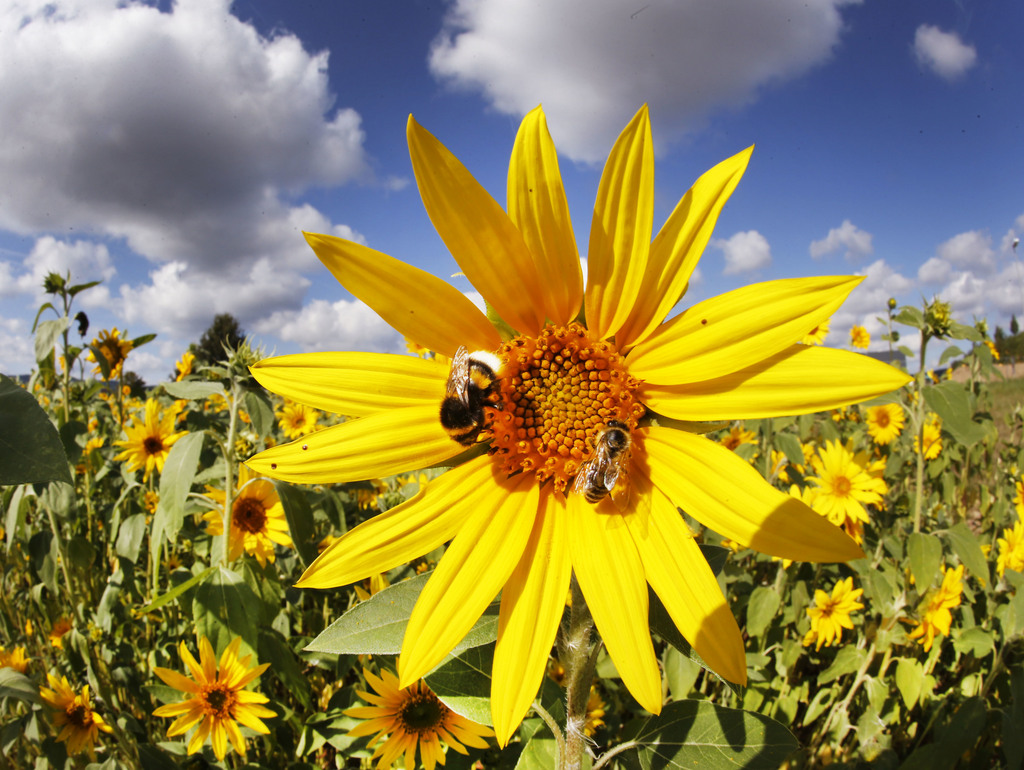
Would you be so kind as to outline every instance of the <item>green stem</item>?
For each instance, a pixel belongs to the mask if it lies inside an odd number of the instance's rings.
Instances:
[[[53,536],[56,542],[58,554],[58,560],[64,580],[64,586],[67,597],[76,618],[81,622],[83,619],[79,605],[75,598],[73,586],[67,567],[67,563],[68,559],[53,511],[49,506],[46,506],[46,512]]]
[[[561,662],[566,671],[567,701],[566,737],[560,770],[580,770],[586,750],[585,727],[587,704],[594,675],[595,658],[591,655],[593,620],[577,580],[574,575],[571,581],[572,601],[568,631],[565,641],[564,658]]]
[[[923,497],[925,452],[924,439],[925,408],[923,396],[923,392],[925,373],[925,355],[928,338],[922,331],[919,371],[916,378],[917,397],[915,407],[915,417],[917,437],[917,443],[914,506],[914,533],[920,532]]]
[[[229,401],[229,420],[227,440],[223,450],[225,462],[225,498],[223,514],[223,552],[222,561],[226,565],[230,562],[230,536],[234,496],[234,448],[238,417],[240,385],[233,379]]]

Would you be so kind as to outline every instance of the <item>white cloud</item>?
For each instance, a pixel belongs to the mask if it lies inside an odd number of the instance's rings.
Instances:
[[[14,260],[0,261],[0,296],[27,295],[40,299],[45,295],[42,285],[46,276],[52,272],[65,276],[70,273],[71,285],[97,280],[109,280],[116,272],[106,245],[84,240],[65,241],[49,236],[38,238],[29,253],[16,268]],[[97,289],[92,289],[80,295],[83,300]]]
[[[845,248],[845,257],[850,260],[868,256],[873,253],[872,235],[852,224],[847,218],[838,228],[831,228],[824,239],[811,242],[810,249],[811,257],[817,259]]]
[[[936,256],[955,267],[968,268],[975,272],[987,273],[993,271],[995,264],[995,254],[993,250],[991,237],[982,231],[975,230],[958,234],[939,245],[936,252]]]
[[[977,52],[973,46],[965,44],[955,32],[944,32],[932,25],[922,24],[916,29],[913,46],[913,50],[919,65],[932,71],[947,80],[954,80],[961,76],[977,62]]]
[[[699,128],[707,116],[720,109],[741,106],[754,100],[760,88],[798,76],[827,59],[837,45],[844,24],[839,9],[851,0],[775,0],[770,3],[736,0],[455,0],[429,57],[434,75],[458,88],[481,91],[497,111],[519,116],[543,102],[558,148],[576,160],[603,161],[615,137],[645,98],[656,113],[659,137],[672,139]]]
[[[281,261],[294,256],[281,242],[310,211],[290,205],[287,198],[313,185],[333,185],[368,176],[359,115],[351,109],[336,108],[328,87],[326,52],[309,54],[295,35],[281,34],[266,38],[231,14],[228,0],[178,0],[168,13],[147,5],[109,0],[23,0],[0,9],[0,135],[0,227],[24,234],[68,229],[124,239],[134,251],[156,262],[184,261],[211,274],[227,275],[259,258]]]
[[[11,377],[30,373],[36,366],[34,351],[34,341],[27,321],[21,319],[0,317],[0,349],[4,352],[0,363],[0,372]]]
[[[315,300],[299,310],[274,312],[269,318],[258,321],[254,326],[255,331],[262,334],[271,334],[282,340],[299,344],[304,351],[359,350],[375,352],[401,352],[405,350],[403,338],[365,304],[358,300],[340,300],[333,303],[323,300]]]
[[[770,266],[771,262],[770,246],[766,238],[756,230],[751,230],[737,233],[727,239],[716,239],[711,242],[712,245],[722,250],[726,264],[722,274],[730,275],[753,271]]]
[[[919,267],[917,275],[917,280],[925,284],[942,284],[948,281],[952,273],[952,268],[948,262],[938,257],[932,257]]]

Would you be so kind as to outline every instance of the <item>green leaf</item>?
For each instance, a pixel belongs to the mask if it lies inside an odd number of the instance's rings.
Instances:
[[[216,566],[212,566],[183,582],[146,605],[140,608],[136,612],[140,615],[156,610],[175,600],[180,596],[195,586],[205,581],[216,570],[220,568]]]
[[[866,651],[858,648],[852,644],[848,644],[839,649],[833,662],[827,669],[818,676],[818,686],[834,681],[840,677],[857,671],[863,663],[866,656]]]
[[[272,405],[263,391],[247,391],[243,396],[243,405],[251,420],[254,429],[260,438],[266,437],[274,427],[274,414]]]
[[[919,308],[912,306],[902,306],[894,318],[894,322],[903,325],[911,326],[920,329],[924,329],[924,320],[922,312]]]
[[[36,334],[34,344],[35,357],[37,362],[41,362],[54,352],[54,348],[64,331],[68,329],[70,324],[69,319],[65,317],[40,322],[36,328]]]
[[[531,737],[524,747],[513,770],[550,770],[557,766],[557,743],[548,730],[540,730]],[[589,765],[589,757],[584,756],[584,761]]]
[[[994,642],[991,633],[976,625],[953,634],[953,642],[955,650],[959,653],[969,653],[976,658],[983,658],[994,651]]]
[[[420,592],[432,573],[425,573],[388,587],[355,606],[333,623],[305,648],[305,652],[320,652],[336,654],[357,654],[396,655],[400,653],[407,623]],[[451,653],[456,655],[463,650],[489,643],[497,639],[498,605],[495,601],[487,609],[467,635]]]
[[[973,418],[974,411],[969,394],[965,386],[957,382],[946,381],[937,385],[924,387],[922,393],[928,407],[942,419],[942,428],[955,438],[958,443],[969,446],[985,438],[992,429],[991,423],[976,422]]]
[[[196,473],[204,437],[203,432],[188,433],[176,441],[172,446],[165,461],[163,470],[160,477],[159,500],[153,520],[152,542],[161,543],[163,538],[173,542],[184,521],[184,504],[191,489]],[[154,562],[159,558],[160,548],[153,547],[154,570],[160,566]]]
[[[764,586],[757,586],[751,593],[747,607],[746,627],[749,635],[757,637],[762,635],[777,612],[781,603],[780,593],[775,589]]]
[[[977,328],[971,325],[963,324],[954,320],[950,324],[950,338],[957,339],[965,339],[977,343],[982,343],[984,338]]]
[[[272,661],[271,671],[285,686],[291,695],[295,696],[307,711],[311,706],[311,690],[309,680],[304,674],[299,659],[291,648],[274,632],[262,629],[258,633],[259,649],[259,660],[263,662]]]
[[[987,561],[982,550],[977,537],[964,522],[960,522],[939,534],[947,539],[953,551],[964,565],[967,573],[988,584],[991,578]]]
[[[177,399],[202,400],[219,393],[224,394],[224,387],[220,383],[204,381],[169,381],[160,384],[170,396]]]
[[[918,701],[924,685],[924,670],[920,662],[914,659],[901,658],[897,665],[895,677],[897,687],[907,708],[912,709]]]
[[[73,482],[68,463],[58,431],[36,399],[12,380],[0,374],[0,481],[0,485],[12,485],[53,481]]]
[[[798,437],[791,433],[779,433],[773,438],[776,445],[785,455],[789,463],[798,466],[802,466],[805,461],[800,441]]]
[[[158,337],[155,333],[146,333],[148,334],[141,335],[131,340],[132,348],[134,349],[138,348]]]
[[[82,284],[78,284],[73,286],[68,289],[68,296],[72,298],[81,292],[100,284],[103,281],[92,281]]]
[[[281,502],[292,538],[304,566],[308,566],[318,557],[318,544],[315,537],[314,515],[305,493],[302,489],[281,481],[273,481],[274,485]]]
[[[139,556],[144,539],[148,529],[145,514],[140,513],[131,515],[122,521],[118,533],[115,549],[117,555],[134,563],[138,561]]]
[[[451,710],[479,724],[492,725],[490,701],[491,677],[493,663],[494,643],[468,649],[455,656],[450,655],[432,672],[423,678],[431,689]]]
[[[96,364],[100,369],[100,375],[105,380],[109,380],[111,372],[110,362],[103,353],[102,347],[95,345],[88,345],[91,351]]]
[[[237,636],[243,638],[239,656],[257,653],[257,622],[260,611],[259,600],[240,575],[221,565],[212,572],[206,581],[198,586],[193,602],[193,616],[197,633],[207,637],[218,654]]]
[[[645,720],[630,738],[642,745],[626,754],[635,767],[667,770],[733,768],[739,767],[775,769],[798,748],[798,742],[785,726],[763,715],[715,705],[707,701],[686,700],[667,704],[660,715]]]
[[[940,540],[932,535],[917,532],[909,535],[907,545],[907,552],[912,573],[919,591],[923,594],[939,572],[942,558],[942,544]]]
[[[1020,768],[1024,762],[1024,732],[1019,728],[1024,722],[1024,668],[1014,667],[1011,671],[1010,678],[1011,708],[1004,708],[1002,716],[1002,740],[1005,763],[1004,767],[1011,768]]]
[[[663,655],[663,666],[670,693],[674,700],[684,700],[690,693],[702,669],[698,663],[682,653],[674,647],[667,646]]]
[[[27,676],[11,668],[3,667],[0,671],[0,700],[10,697],[36,704],[41,704],[38,688]]]

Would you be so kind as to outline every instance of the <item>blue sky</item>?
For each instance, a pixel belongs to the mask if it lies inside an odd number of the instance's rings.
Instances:
[[[0,371],[23,374],[33,367],[30,327],[47,270],[71,270],[75,279],[105,281],[79,298],[92,323],[90,335],[114,325],[132,337],[155,331],[159,337],[128,360],[149,383],[159,382],[217,312],[231,312],[267,351],[403,348],[392,331],[336,283],[303,242],[301,229],[346,236],[447,278],[458,270],[422,210],[404,140],[410,112],[456,154],[499,201],[503,201],[508,158],[521,115],[542,102],[560,157],[579,247],[584,252],[601,165],[615,137],[642,103],[649,104],[656,147],[656,229],[700,172],[755,143],[751,165],[720,219],[687,302],[750,283],[784,277],[854,273],[868,276],[835,317],[827,344],[847,348],[850,325],[865,324],[882,349],[877,321],[889,296],[914,304],[937,295],[952,302],[958,319],[987,318],[992,327],[1024,314],[1024,266],[1010,245],[1024,230],[1022,4],[939,0],[774,0],[490,0],[330,2],[187,0],[149,5],[108,0],[8,0],[0,10],[0,330]]]

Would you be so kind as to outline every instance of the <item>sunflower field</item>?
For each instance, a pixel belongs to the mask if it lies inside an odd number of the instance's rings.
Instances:
[[[408,354],[316,353],[269,357],[244,340],[209,364],[184,351],[169,380],[147,388],[130,372],[133,352],[153,339],[109,328],[91,339],[75,298],[94,287],[51,272],[34,326],[36,369],[22,381],[0,375],[0,501],[3,577],[0,599],[0,767],[46,769],[311,768],[567,770],[610,768],[1020,768],[1024,762],[1024,481],[1022,380],[1005,377],[985,322],[960,323],[942,300],[879,309],[889,361],[823,345],[830,318],[863,277],[831,276],[768,281],[704,301],[670,318],[721,210],[746,168],[750,147],[702,174],[652,241],[653,153],[646,107],[639,110],[612,150],[597,194],[585,285],[549,136],[540,108],[525,117],[513,153],[508,214],[433,136],[410,119],[408,133],[414,170],[430,220],[487,304],[487,315],[450,284],[385,254],[334,236],[305,234],[310,247],[342,284],[410,341]],[[866,349],[868,331],[854,326],[849,344]],[[508,260],[487,258],[504,243]]]

